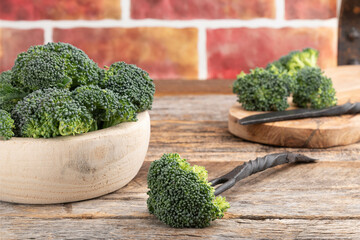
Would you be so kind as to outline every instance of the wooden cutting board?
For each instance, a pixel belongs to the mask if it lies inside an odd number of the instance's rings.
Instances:
[[[231,133],[239,137],[250,141],[272,145],[290,147],[323,148],[351,144],[360,141],[360,114],[306,119],[285,121],[279,122],[249,125],[242,125],[238,123],[238,120],[245,117],[264,112],[248,111],[244,110],[238,102],[230,108],[228,126]],[[349,101],[354,102],[360,102],[360,66],[342,66],[325,70],[325,74],[332,78],[334,86],[337,92],[338,104],[343,104]],[[296,108],[293,105],[290,109]]]

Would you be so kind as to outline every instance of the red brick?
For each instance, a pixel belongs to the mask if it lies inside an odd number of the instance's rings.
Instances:
[[[128,63],[135,64],[149,72],[151,77],[157,79],[196,79],[198,75],[197,34],[197,30],[193,28],[176,29],[172,28],[159,28],[106,28],[98,29],[86,28],[64,29],[55,29],[53,35],[54,41],[68,42],[78,47],[84,51],[101,66],[107,65],[108,66],[117,61],[124,61]]]
[[[296,0],[285,0],[285,15],[286,19],[321,19],[336,18],[336,0],[300,0],[302,1]]]
[[[30,46],[35,45],[44,44],[44,35],[43,30],[39,29],[24,30],[3,28],[0,31],[0,72],[5,71],[11,69],[18,54],[27,50]]]
[[[137,19],[147,18],[164,19],[241,19],[264,18],[275,18],[275,0],[132,0],[131,5],[131,17]]]
[[[34,1],[24,0],[0,0],[0,18],[7,20],[32,20],[49,19],[56,20],[89,19],[87,20],[96,19],[102,19],[106,18],[119,19],[121,15],[120,4],[120,0],[98,0],[94,1],[90,0],[55,0],[57,1],[49,0],[38,0]]]
[[[319,63],[322,68],[332,67],[336,65],[336,43],[336,29],[328,28],[283,28],[279,29],[263,28],[250,29],[248,28],[240,28],[236,29],[225,29],[207,30],[208,78],[217,78],[234,79],[239,72],[243,71],[247,72],[251,69],[257,67],[264,67],[270,62],[275,60],[293,50],[300,49],[307,47],[313,47],[320,51]]]

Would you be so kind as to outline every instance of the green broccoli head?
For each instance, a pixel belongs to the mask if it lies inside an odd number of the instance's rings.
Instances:
[[[105,77],[100,86],[103,88],[109,89],[122,96],[126,96],[137,108],[137,112],[141,112],[151,108],[155,91],[155,87],[153,81],[149,76],[148,73],[134,65],[128,64],[124,62],[116,62],[109,67],[105,73]]]
[[[306,48],[301,51],[296,50],[291,52],[286,55],[282,56],[279,60],[272,62],[267,65],[266,69],[276,71],[283,73],[286,73],[291,76],[295,76],[298,70],[299,70],[307,66],[313,67],[317,67],[317,62],[319,54],[318,50],[311,48]]]
[[[50,137],[72,135],[84,133],[95,129],[95,122],[86,108],[73,99],[70,91],[66,89],[49,88],[49,89],[38,90],[26,96],[23,100],[19,101],[12,112],[12,116],[15,121],[18,135],[24,137],[31,137],[36,138],[41,137],[48,138]]]
[[[312,67],[306,67],[300,70],[299,70],[296,76],[297,88],[293,95],[293,102],[298,106],[304,108],[308,107],[318,109],[329,107],[336,105],[337,101],[336,97],[336,93],[332,83],[331,79],[323,75],[323,73],[320,68]]]
[[[81,85],[94,84],[98,83],[103,76],[103,70],[98,67],[83,51],[69,44],[60,42],[58,43],[49,43],[45,45],[32,46],[25,52],[19,54],[12,69],[12,80],[18,86],[32,91],[54,87],[59,88],[69,88]]]
[[[239,91],[241,87],[240,85],[240,81],[236,81],[238,80],[234,81],[232,85],[232,89],[233,93],[237,94]],[[238,79],[242,78],[246,76],[246,73],[243,71],[242,71],[237,75],[237,79]]]
[[[111,90],[107,89],[101,89],[100,87],[93,85],[86,86],[81,86],[75,89],[72,94],[74,99],[82,105],[84,105],[87,109],[92,115],[97,122],[98,128],[104,128],[112,126],[123,122],[136,121],[136,112],[136,108],[126,97],[118,95]]]
[[[284,58],[283,63],[291,74],[291,72],[296,72],[301,69],[307,66],[312,67],[317,67],[317,62],[319,54],[320,53],[316,50],[311,48],[307,48],[302,51],[301,52],[297,51],[292,52],[286,56]]]
[[[11,112],[14,107],[15,107],[16,103],[28,94],[29,93],[25,92],[21,89],[14,86],[13,85],[11,79],[12,72],[9,70],[10,71],[5,71],[0,74],[0,109],[2,109],[6,111]]]
[[[155,215],[159,220],[173,227],[180,228],[190,227],[193,228],[202,228],[210,225],[210,222],[223,217],[224,213],[230,206],[224,197],[215,197],[214,192],[214,188],[210,186],[207,180],[208,175],[204,167],[198,166],[191,166],[186,160],[181,158],[179,154],[173,153],[171,154],[165,154],[158,160],[151,163],[148,174],[147,179],[149,189],[148,194],[147,206],[150,213]]]
[[[245,74],[239,75],[237,79],[233,84],[233,91],[237,94],[238,98],[238,102],[241,103],[243,108],[247,110],[254,111],[280,111],[285,110],[288,106],[287,98],[290,94],[291,90],[294,85],[293,79],[286,74],[277,74],[270,70],[266,70],[261,68],[258,68],[251,70],[249,74]]]
[[[7,70],[9,71],[5,71],[0,74],[0,84],[11,84],[11,74],[12,74],[11,70]]]
[[[0,139],[2,138],[6,140],[7,140],[14,136],[13,127],[14,129],[14,121],[11,117],[10,113],[6,112],[8,111],[2,110],[0,108]]]
[[[286,74],[288,71],[286,67],[279,61],[275,61],[273,62],[268,64],[266,68],[266,70],[269,70],[277,74]]]

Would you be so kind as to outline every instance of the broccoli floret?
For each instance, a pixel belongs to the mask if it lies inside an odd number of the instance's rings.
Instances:
[[[2,110],[0,108],[0,139],[2,138],[6,140],[7,140],[14,136],[13,127],[14,129],[14,121],[11,117],[10,113],[6,112],[8,111]]]
[[[310,48],[306,48],[301,51],[293,51],[288,54],[283,56],[278,60],[268,64],[267,69],[272,68],[276,68],[281,72],[287,71],[290,76],[296,75],[296,72],[301,69],[307,66],[313,67],[317,67],[317,62],[319,54],[319,52],[315,49]]]
[[[278,60],[270,63],[267,65],[266,69],[272,69],[273,71],[277,71],[282,73],[286,73],[289,75],[294,77],[296,75],[297,71],[307,66],[313,67],[317,67],[317,62],[319,54],[319,53],[316,49],[310,48],[306,48],[301,51],[293,51],[283,56]]]
[[[294,84],[292,79],[286,74],[277,74],[272,71],[259,68],[251,70],[249,74],[240,74],[237,79],[233,84],[233,90],[238,96],[238,102],[241,103],[243,108],[247,110],[254,111],[280,111],[285,110],[288,106],[287,98],[290,94],[292,88]]]
[[[41,137],[48,138],[50,137],[72,135],[84,133],[96,129],[95,122],[91,115],[86,108],[73,99],[70,91],[66,89],[48,88],[50,89],[38,90],[33,92],[17,103],[17,104],[12,112],[12,116],[15,121],[17,132],[16,132],[19,136],[36,138]]]
[[[176,152],[171,154],[165,154],[158,160],[151,163],[148,174],[147,179],[149,189],[148,194],[147,206],[150,213],[155,215],[159,220],[173,227],[180,228],[188,227],[197,228],[202,228],[210,225],[210,222],[223,217],[224,213],[230,206],[224,197],[215,197],[214,192],[214,188],[210,186],[207,180],[208,175],[204,167],[198,166],[191,166],[186,160],[181,158]]]
[[[279,61],[275,61],[273,62],[268,64],[266,68],[266,70],[269,70],[275,73],[280,74],[284,74],[288,72],[287,68]]]
[[[155,87],[153,81],[149,76],[147,72],[135,66],[136,65],[127,64],[124,62],[116,62],[109,67],[105,73],[104,79],[100,85],[103,88],[109,89],[122,96],[126,96],[137,108],[137,112],[141,112],[152,108],[153,96],[155,91]]]
[[[11,112],[14,107],[15,107],[16,103],[28,94],[29,93],[25,92],[21,89],[14,86],[13,85],[11,79],[11,71],[9,70],[10,71],[5,71],[0,74],[0,109],[2,109],[6,111]]]
[[[317,61],[319,53],[317,50],[309,48],[305,48],[302,52],[295,52],[291,53],[289,58],[286,63],[286,68],[287,66],[288,71],[297,71],[307,66],[312,67],[317,67]]]
[[[54,87],[59,88],[73,88],[80,85],[97,84],[103,76],[103,70],[98,67],[83,51],[69,44],[60,42],[58,43],[49,43],[45,45],[32,46],[25,52],[19,54],[12,69],[12,80],[18,86],[32,91]]]
[[[304,108],[308,107],[318,109],[329,107],[336,105],[337,101],[335,94],[336,94],[331,79],[323,75],[323,73],[320,68],[312,67],[306,67],[300,70],[299,70],[296,76],[297,88],[293,95],[293,102],[298,106]]]
[[[7,70],[9,71],[5,71],[0,74],[0,84],[11,84],[11,70]]]
[[[232,89],[233,93],[237,94],[239,91],[241,87],[240,85],[240,81],[237,81],[237,80],[233,82]],[[242,71],[241,72],[241,73],[237,75],[237,79],[238,79],[242,78],[246,76],[246,73]]]
[[[119,95],[108,89],[101,89],[100,87],[93,85],[89,85],[87,86],[81,86],[77,88],[73,91],[73,98],[77,101],[82,105],[84,105],[93,116],[93,117],[97,122],[98,128],[104,128],[112,126],[123,122],[136,121],[136,107],[125,97]]]

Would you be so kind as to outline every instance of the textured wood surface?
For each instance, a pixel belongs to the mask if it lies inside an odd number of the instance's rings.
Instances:
[[[350,144],[358,142],[360,139],[360,115],[346,115],[329,117],[315,118],[310,118],[286,121],[259,124],[243,125],[239,124],[240,119],[256,114],[260,112],[247,111],[242,108],[240,104],[236,103],[229,109],[229,131],[235,135],[250,141],[273,145],[291,147],[318,148],[325,148]]]
[[[175,95],[180,95],[189,94],[193,95],[216,94],[232,94],[232,87],[233,79],[213,79],[204,81],[200,80],[153,80],[156,86],[156,90],[155,94],[156,96]]]
[[[234,95],[206,95],[204,96],[165,96],[156,98],[151,113],[151,137],[149,149],[145,162],[137,176],[125,187],[115,192],[96,199],[74,203],[51,205],[23,205],[0,202],[0,226],[1,238],[8,239],[72,239],[223,239],[357,239],[360,235],[360,143],[323,150],[319,149],[289,148],[276,147],[248,142],[234,136],[227,130],[227,112],[236,99]],[[280,166],[263,172],[245,179],[223,194],[232,205],[224,219],[214,221],[208,229],[171,229],[148,214],[146,206],[147,195],[146,176],[150,162],[160,157],[164,152],[177,152],[192,162],[206,167],[211,178],[219,176],[245,161],[274,152],[290,151],[302,153],[319,159],[318,163],[312,164]]]
[[[360,141],[360,115],[347,115],[330,117],[301,119],[297,120],[285,121],[252,125],[242,125],[237,122],[245,117],[263,112],[249,111],[244,110],[238,102],[229,109],[229,131],[242,138],[251,141],[280,146],[314,148],[326,148],[336,146],[347,145]],[[338,104],[343,104],[349,101],[354,102],[360,101],[360,66],[344,66],[326,70],[326,75],[332,78],[335,88],[337,92]]]

